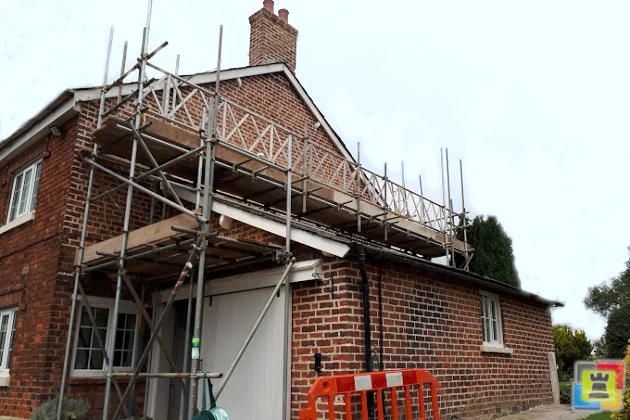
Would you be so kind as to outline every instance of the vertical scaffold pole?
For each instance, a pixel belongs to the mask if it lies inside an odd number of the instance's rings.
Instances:
[[[122,284],[122,270],[126,253],[126,249],[129,231],[130,220],[133,195],[133,186],[129,184],[127,188],[127,193],[120,253],[121,267],[119,270],[117,277],[115,299],[112,314],[112,328],[116,329],[118,318],[118,314]],[[142,123],[141,116],[143,104],[143,96],[144,92],[143,85],[144,76],[146,69],[146,64],[147,28],[144,27],[141,51],[141,63],[139,67],[138,78],[138,101],[135,114],[134,126],[136,131],[139,131]],[[109,363],[107,368],[106,383],[103,410],[103,420],[108,420],[109,400],[113,370],[115,345],[115,339],[109,340],[107,352],[109,359]],[[133,137],[129,173],[129,179],[133,179],[135,175],[138,140],[135,134]]]
[[[87,221],[89,216],[91,195],[94,177],[94,167],[90,165],[87,191],[79,246],[77,259],[74,271],[74,283],[71,306],[71,310],[68,328],[62,375],[60,387],[59,399],[56,419],[61,420],[64,395],[70,360],[71,341],[76,309],[76,304],[84,252],[87,232]],[[110,30],[103,81],[103,88],[107,83],[109,66],[113,39],[114,29],[112,25]],[[97,128],[100,128],[105,101],[105,90],[102,88],[97,124]],[[94,144],[93,149],[93,156],[96,155],[98,145]]]
[[[213,193],[215,149],[217,120],[220,97],[220,77],[222,46],[223,27],[221,24],[219,32],[219,37],[215,91],[215,96],[212,101],[212,108],[208,110],[209,114],[205,142],[205,154],[204,181],[202,214],[206,221],[201,225],[201,233],[204,237],[199,256],[199,263],[197,279],[195,314],[192,343],[192,350],[191,373],[198,373],[200,369],[200,350],[203,316],[203,309],[205,278],[205,263],[207,242],[205,237],[209,232]],[[188,417],[191,418],[198,399],[198,385],[200,378],[191,378]]]
[[[384,217],[385,221],[388,217],[388,189],[389,189],[388,185],[387,162],[385,162],[384,165],[384,213],[385,213]],[[388,240],[388,222],[386,221],[384,223],[384,241],[387,242]]]
[[[448,257],[447,238],[448,234],[447,227],[447,212],[446,189],[445,185],[444,164],[444,159],[443,148],[440,148],[441,170],[442,192],[442,200],[443,198],[442,213],[443,217],[441,223],[441,228],[444,235],[444,243],[443,245],[446,256],[448,263]]]
[[[355,184],[356,192],[356,200],[357,222],[357,232],[361,234],[361,196],[360,198],[361,192],[360,184],[361,174],[361,165],[360,146],[360,142],[357,142],[357,165],[356,186]]]
[[[286,274],[284,286],[285,297],[284,330],[283,363],[283,383],[282,404],[284,416],[286,417],[288,408],[288,397],[289,367],[288,363],[289,359],[290,335],[293,329],[289,326],[291,311],[290,273]],[[291,258],[291,250],[290,246],[291,242],[290,236],[291,232],[292,204],[292,135],[289,135],[288,140],[287,174],[286,187],[286,227],[285,250],[285,261],[288,265]]]
[[[126,64],[127,51],[128,47],[128,43],[126,40],[124,43],[122,60],[121,65],[120,78],[124,75]],[[122,96],[122,91],[124,82],[125,81],[121,80],[119,85],[117,99],[117,103],[120,103]]]
[[[469,257],[467,237],[467,215],[465,206],[464,191],[463,170],[463,166],[461,158],[459,161],[460,171],[460,185],[461,189],[462,211],[462,216],[463,220],[462,223],[464,246],[465,256],[465,262],[464,269],[468,270],[468,261]]]
[[[187,372],[189,363],[190,355],[189,353],[190,349],[190,341],[191,322],[192,308],[194,280],[195,275],[192,275],[189,285],[189,292],[187,310],[186,327],[183,357],[183,363],[182,372]],[[184,420],[187,412],[186,406],[184,402],[186,399],[186,390],[183,386],[181,392],[180,405],[179,420]],[[190,390],[190,378],[186,378],[185,380],[188,385],[188,389]]]
[[[426,223],[422,220],[426,220],[428,219],[425,214],[425,207],[423,190],[422,181],[422,177],[423,176],[419,175],[419,180],[420,200],[420,219],[419,221],[424,224]]]
[[[449,217],[449,226],[450,224],[449,233],[450,250],[451,256],[451,261],[450,265],[455,266],[454,245],[454,225],[453,208],[451,195],[450,184],[450,174],[449,159],[448,148],[445,149],[446,165],[447,187],[448,197],[448,201],[449,209],[448,207]]]

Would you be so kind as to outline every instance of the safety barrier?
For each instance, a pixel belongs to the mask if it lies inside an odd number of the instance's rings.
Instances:
[[[360,394],[361,400],[361,419],[366,420],[370,417],[368,411],[368,393],[376,393],[376,404],[378,420],[384,420],[383,390],[391,390],[391,419],[399,420],[399,408],[397,398],[397,390],[404,389],[404,411],[406,415],[406,420],[412,420],[412,396],[411,387],[417,387],[418,403],[421,420],[426,420],[423,386],[430,385],[430,392],[433,416],[434,420],[440,420],[437,396],[437,390],[440,385],[433,375],[427,371],[419,369],[407,369],[409,370],[375,372],[324,377],[318,378],[308,392],[308,407],[300,410],[299,420],[317,420],[317,403],[320,398],[327,398],[328,420],[335,420],[335,396],[340,395],[345,396],[345,420],[353,420],[352,395]]]

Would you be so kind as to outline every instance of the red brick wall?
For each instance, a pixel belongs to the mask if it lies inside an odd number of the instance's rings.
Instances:
[[[385,264],[382,277],[383,311],[383,363],[385,369],[421,368],[430,371],[442,385],[439,394],[441,416],[456,414],[462,417],[488,417],[552,402],[547,353],[553,350],[550,315],[546,308],[511,297],[501,296],[504,344],[514,352],[511,356],[481,353],[482,335],[481,328],[479,290],[406,267]],[[299,409],[305,407],[307,391],[317,376],[313,369],[313,353],[322,352],[323,375],[361,372],[365,370],[362,296],[360,289],[361,281],[357,264],[349,262],[331,262],[325,269],[325,276],[335,275],[335,297],[333,301],[323,284],[300,284],[295,288],[293,307],[292,418],[297,418]],[[372,346],[379,346],[377,268],[369,265],[368,274],[370,285]]]
[[[30,149],[0,166],[0,220],[3,224],[6,220],[14,173],[39,157],[43,158],[34,220],[10,230],[0,235],[0,307],[18,306],[16,329],[14,340],[10,382],[8,387],[0,388],[0,415],[7,415],[25,417],[42,401],[57,392],[54,383],[59,378],[55,374],[54,365],[64,358],[60,344],[63,339],[59,333],[56,315],[60,303],[53,294],[57,277],[57,271],[60,248],[65,239],[66,232],[63,228],[65,202],[68,192],[76,123],[76,118],[63,126],[64,134],[61,138],[50,137],[42,139]]]

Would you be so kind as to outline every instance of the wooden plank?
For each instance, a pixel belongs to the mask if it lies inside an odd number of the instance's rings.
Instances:
[[[95,142],[103,147],[107,147],[125,137],[131,136],[129,132],[121,129],[117,126],[119,124],[124,126],[127,124],[122,119],[110,116],[104,119],[100,128],[94,131],[93,136]]]
[[[442,244],[447,240],[444,234],[428,228],[420,223],[401,217],[397,219],[396,227],[413,233],[422,237],[430,239]],[[383,212],[382,207],[361,200],[360,207],[361,213],[374,217],[375,220],[385,220],[397,216],[393,213],[389,212],[385,215],[380,216]],[[339,202],[343,202],[353,199],[348,195],[336,191],[333,201]],[[463,252],[465,250],[463,241],[455,239],[453,242],[456,250]],[[346,205],[354,211],[357,210],[356,198],[350,203]]]
[[[177,146],[186,148],[191,150],[200,146],[201,142],[199,134],[187,130],[183,128],[150,116],[145,115],[143,119],[143,125],[149,123],[151,124],[143,131],[149,135],[160,139],[166,142]]]
[[[195,229],[199,227],[199,223],[191,217],[185,214],[179,215],[151,225],[140,228],[129,233],[127,244],[127,249],[131,250],[140,246],[164,240],[177,235],[170,227],[175,226],[191,229]],[[85,248],[83,262],[84,264],[104,258],[96,253],[98,252],[116,254],[120,253],[122,241],[122,234]],[[78,250],[74,260],[76,264],[78,261]]]

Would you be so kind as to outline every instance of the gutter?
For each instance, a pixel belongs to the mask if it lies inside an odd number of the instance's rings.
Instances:
[[[477,274],[459,269],[431,262],[424,259],[400,252],[387,248],[364,244],[363,246],[368,253],[378,257],[391,260],[415,267],[419,267],[428,271],[458,280],[465,284],[469,284],[484,288],[490,291],[500,292],[504,294],[528,299],[544,305],[548,307],[564,307],[563,303],[557,301],[549,300],[537,295],[523,290]]]

